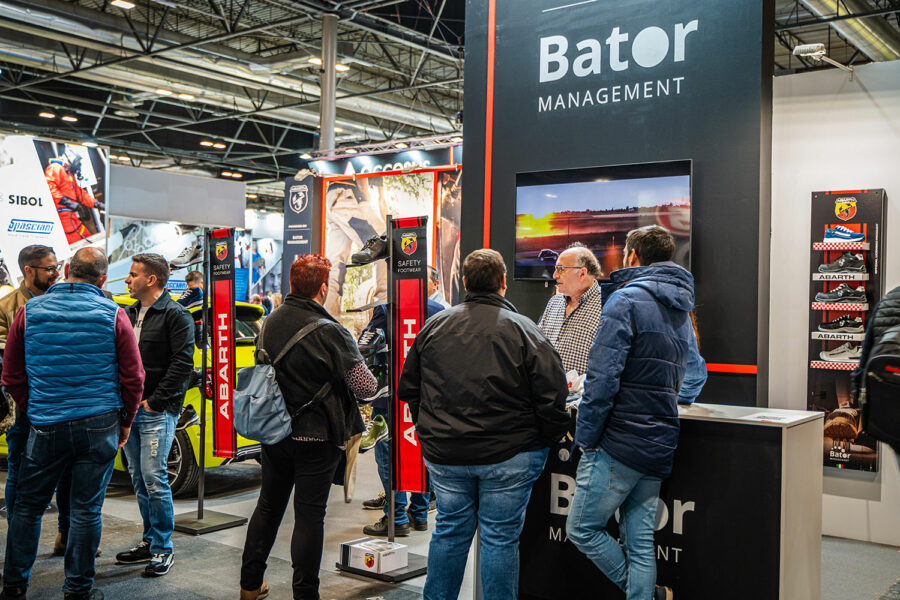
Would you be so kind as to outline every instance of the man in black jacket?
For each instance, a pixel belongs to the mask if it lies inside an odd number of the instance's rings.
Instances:
[[[133,263],[126,281],[131,296],[137,300],[128,310],[138,344],[146,376],[142,402],[124,450],[143,521],[143,540],[130,550],[116,554],[117,561],[123,563],[149,563],[144,570],[147,576],[162,576],[168,572],[174,561],[174,549],[171,538],[174,527],[174,506],[166,468],[178,418],[182,408],[188,379],[193,366],[194,324],[189,312],[171,298],[165,290],[169,275],[169,265],[162,256],[154,254],[138,254],[133,257]]]
[[[438,515],[430,546],[424,596],[428,600],[457,599],[476,525],[481,529],[482,589],[487,600],[518,598],[518,541],[532,487],[544,467],[549,447],[565,434],[569,421],[565,408],[567,384],[558,353],[533,322],[520,314],[505,298],[506,271],[502,256],[494,250],[480,249],[467,256],[461,269],[467,294],[465,302],[431,317],[420,331],[408,353],[397,392],[400,399],[408,403],[437,498]]]

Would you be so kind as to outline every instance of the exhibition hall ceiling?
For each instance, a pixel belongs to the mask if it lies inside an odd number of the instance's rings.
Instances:
[[[338,146],[459,134],[463,101],[465,0],[30,0],[2,0],[0,10],[0,129],[108,145],[120,163],[209,174],[237,173],[265,196],[264,183],[278,181],[305,165],[302,154],[317,148],[322,14],[338,15],[337,111],[335,137]],[[783,0],[776,2],[775,74],[789,73],[823,67],[790,55],[790,48],[800,43],[826,43],[829,56],[847,65],[900,57],[900,0]],[[848,14],[867,14],[865,19],[847,19]]]

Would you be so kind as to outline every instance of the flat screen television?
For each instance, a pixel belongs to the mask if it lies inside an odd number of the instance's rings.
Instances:
[[[612,271],[622,267],[625,239],[628,232],[636,228],[654,224],[666,227],[676,239],[676,251],[673,260],[686,268],[690,267],[691,217],[691,160],[674,161],[516,174],[516,239],[514,277],[519,280],[552,280],[556,261],[559,254],[573,243],[581,242],[596,255],[605,278]]]

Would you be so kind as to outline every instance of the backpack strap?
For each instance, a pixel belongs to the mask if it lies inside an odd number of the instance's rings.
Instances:
[[[305,326],[293,335],[278,354],[272,363],[273,365],[283,358],[288,351],[302,339],[307,335],[321,326],[328,322],[329,319],[319,318]],[[260,337],[262,337],[262,333],[261,331]]]

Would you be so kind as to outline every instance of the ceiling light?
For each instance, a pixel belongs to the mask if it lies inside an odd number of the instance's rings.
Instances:
[[[451,142],[458,143],[463,141],[463,138],[459,136],[453,136],[455,137],[451,137],[450,140]]]
[[[226,144],[219,142],[220,143],[215,143],[213,144],[213,148],[218,149],[222,149],[226,148]]]
[[[304,153],[300,155],[300,158],[304,160],[308,160],[313,158],[311,154],[307,153]]]
[[[243,177],[243,174],[241,173],[232,173],[231,177],[237,179],[239,179]]]
[[[122,109],[118,109],[114,111],[115,115],[122,117],[138,117],[139,115],[138,111]]]
[[[399,143],[395,144],[395,148],[400,149],[405,149],[409,147],[408,144],[407,144],[403,142],[397,142]]]
[[[322,64],[322,59],[318,57],[312,57],[308,59],[308,63],[321,66]]]
[[[193,101],[195,98],[195,96],[191,94],[185,93],[179,93],[177,98],[188,101]]]
[[[205,140],[204,140],[200,142],[200,145],[206,147],[211,147],[215,144],[213,142]]]
[[[335,68],[336,71],[342,72],[346,72],[350,70],[350,66],[343,64],[336,64],[334,68]]]
[[[233,173],[228,171],[224,171],[220,173],[222,174],[221,175],[225,177],[232,177]]]
[[[249,199],[256,199],[258,198],[257,194],[254,194],[250,193],[245,196]]]
[[[173,92],[172,91],[167,89],[160,88],[155,90],[157,94],[165,96],[169,96],[173,94]]]
[[[358,151],[354,148],[349,148],[344,151],[348,154],[356,154]]]
[[[343,131],[344,130],[340,127],[334,127],[334,132],[337,133],[342,133]]]
[[[119,159],[117,160],[125,161],[129,161],[131,160],[129,156],[127,156],[121,155],[117,157]]]
[[[54,118],[57,116],[53,113],[44,111],[39,113],[39,117],[46,118]]]
[[[126,0],[113,0],[110,4],[126,10],[134,8],[135,4]]]
[[[118,156],[113,154],[109,154],[108,157],[109,159],[114,160],[119,158]]]
[[[86,147],[97,147],[97,144],[94,142],[87,141],[82,144]]]
[[[849,72],[852,74],[853,70],[853,66],[847,66],[826,56],[826,48],[824,43],[814,43],[812,44],[803,44],[795,46],[792,51],[792,55],[804,58],[808,58],[816,62],[823,61],[836,67]]]
[[[66,115],[61,117],[62,120],[68,122],[77,122],[78,119],[75,117]]]

